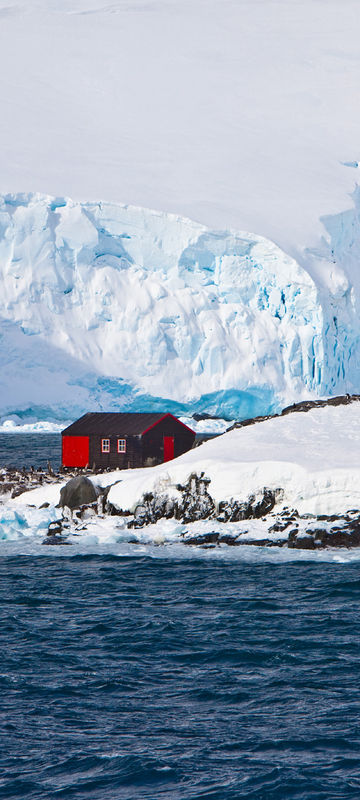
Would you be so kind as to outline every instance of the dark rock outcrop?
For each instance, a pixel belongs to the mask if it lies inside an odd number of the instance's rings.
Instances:
[[[219,513],[216,519],[220,522],[231,522],[240,521],[253,518],[260,518],[270,513],[282,495],[282,489],[272,490],[265,487],[259,496],[251,495],[246,502],[241,502],[233,499],[219,504]]]
[[[144,495],[141,503],[136,507],[133,520],[128,523],[128,527],[142,527],[148,524],[155,523],[162,518],[175,518],[180,521],[187,523],[210,518],[215,516],[215,503],[208,490],[209,480],[203,473],[199,476],[193,473],[185,485],[177,485],[176,489],[180,493],[180,497],[176,499],[165,494],[158,495],[150,493]]]
[[[133,519],[128,523],[128,527],[141,527],[156,522],[162,518],[174,518],[185,524],[208,519],[215,519],[219,522],[232,522],[250,519],[259,519],[269,514],[282,496],[282,489],[272,490],[266,487],[256,495],[251,495],[246,502],[232,500],[220,503],[218,511],[209,491],[210,480],[203,473],[199,476],[194,473],[189,478],[186,484],[175,486],[181,497],[176,498],[163,494],[158,495],[151,493],[145,494],[140,504],[136,507]]]
[[[191,475],[188,481],[184,486],[178,484],[177,488],[182,494],[182,502],[178,510],[178,517],[182,522],[187,523],[203,519],[207,519],[213,516],[215,512],[215,504],[208,490],[210,479],[206,478],[203,473],[199,476],[195,474]]]
[[[268,528],[269,533],[276,533],[280,535],[270,538],[251,538],[246,530],[240,532],[235,526],[233,534],[228,526],[225,534],[221,532],[221,526],[215,531],[193,534],[188,531],[183,534],[183,540],[184,544],[204,547],[225,544],[233,546],[280,547],[303,550],[322,550],[328,548],[344,548],[348,549],[360,547],[360,513],[357,509],[342,516],[333,515],[317,517],[310,515],[299,516],[296,511],[283,510],[276,518],[276,522]]]
[[[287,545],[289,548],[308,549],[323,549],[331,547],[340,548],[349,548],[360,547],[360,514],[356,511],[356,516],[352,517],[345,515],[342,517],[331,516],[327,517],[323,515],[316,520],[326,522],[328,527],[311,528],[300,531],[297,529],[290,531]],[[331,525],[336,521],[337,525]]]

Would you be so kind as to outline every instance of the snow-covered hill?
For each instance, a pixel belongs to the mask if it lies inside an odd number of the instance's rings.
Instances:
[[[274,491],[281,489],[278,505],[297,509],[301,514],[336,514],[360,508],[360,402],[355,402],[347,406],[315,408],[306,413],[300,412],[278,417],[228,432],[168,463],[151,469],[131,470],[121,473],[111,473],[115,483],[109,494],[109,501],[122,510],[133,510],[147,492],[175,493],[177,484],[184,484],[192,473],[210,478],[208,490],[216,504],[233,499],[244,502],[253,494],[261,493],[265,486]],[[105,486],[111,482],[111,475],[103,475],[99,479]],[[33,496],[42,498],[40,489],[38,494]]]

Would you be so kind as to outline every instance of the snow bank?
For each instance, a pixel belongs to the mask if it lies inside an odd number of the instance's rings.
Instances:
[[[217,503],[234,498],[244,503],[250,495],[265,488],[285,490],[281,504],[296,508],[300,513],[329,514],[345,512],[351,508],[360,508],[360,402],[343,407],[327,407],[276,418],[232,431],[203,445],[168,464],[147,470],[135,470],[120,476],[121,480],[110,491],[108,500],[120,509],[133,511],[144,493],[151,492],[171,494],[179,483],[184,484],[192,472],[205,474],[210,479],[209,492]]]

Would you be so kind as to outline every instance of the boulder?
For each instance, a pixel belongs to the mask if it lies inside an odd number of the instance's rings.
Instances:
[[[219,513],[216,519],[220,522],[235,522],[255,518],[260,518],[270,513],[279,499],[281,499],[283,492],[281,488],[273,490],[265,487],[256,495],[251,495],[244,503],[234,499],[227,501],[223,501],[219,503]]]
[[[70,479],[60,492],[60,499],[59,506],[63,508],[66,507],[72,510],[79,508],[84,505],[89,505],[97,501],[98,495],[98,491],[88,477],[80,475]]]

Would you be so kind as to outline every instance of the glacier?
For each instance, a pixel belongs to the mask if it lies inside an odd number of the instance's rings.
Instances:
[[[80,202],[38,194],[4,194],[0,196],[0,297],[1,337],[0,418],[14,416],[24,424],[39,420],[66,421],[88,410],[169,410],[176,414],[207,413],[231,419],[271,413],[298,399],[359,391],[359,303],[360,281],[358,277],[360,190],[355,191],[353,210],[324,219],[324,236],[318,247],[296,260],[271,241],[249,232],[217,231],[177,215],[107,202]]]

